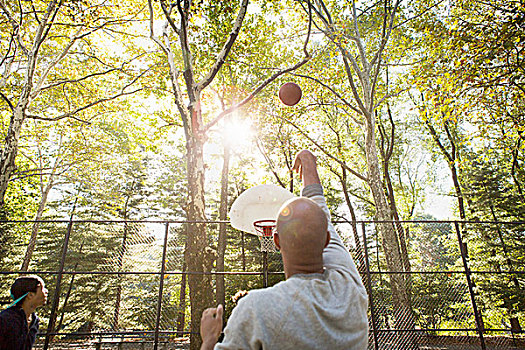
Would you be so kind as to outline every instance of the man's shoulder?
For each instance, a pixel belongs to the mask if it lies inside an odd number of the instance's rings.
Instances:
[[[10,307],[0,312],[0,321],[5,325],[14,325],[19,324],[21,319],[22,319],[21,314],[21,310],[14,307]]]
[[[0,317],[6,318],[7,317],[13,317],[18,316],[19,312],[16,308],[17,307],[10,307],[6,309],[5,309],[0,312]]]
[[[288,295],[294,293],[297,280],[288,279],[278,283],[273,286],[265,288],[250,290],[239,302],[239,306],[243,305],[243,306],[251,308],[264,309],[271,307],[282,305],[284,301],[289,300]]]
[[[270,299],[276,295],[276,286],[271,286],[273,287],[269,287],[260,289],[254,289],[249,291],[239,302],[239,303],[248,304],[248,303],[252,304],[259,304],[259,302],[269,299]]]

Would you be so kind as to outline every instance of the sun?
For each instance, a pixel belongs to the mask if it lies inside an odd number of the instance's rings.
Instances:
[[[249,119],[241,119],[234,115],[231,117],[224,120],[222,130],[222,134],[224,143],[232,148],[238,149],[242,149],[249,148],[252,144],[254,137],[254,132],[252,124]]]

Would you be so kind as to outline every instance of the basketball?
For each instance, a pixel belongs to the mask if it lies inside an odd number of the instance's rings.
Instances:
[[[287,82],[280,87],[279,92],[279,98],[284,104],[288,106],[292,106],[298,103],[302,96],[302,91],[298,84],[291,82]]]

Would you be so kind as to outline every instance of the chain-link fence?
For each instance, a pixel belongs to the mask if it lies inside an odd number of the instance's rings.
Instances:
[[[412,222],[390,223],[362,222],[334,222],[335,226],[351,253],[369,294],[369,349],[525,349],[525,340],[521,325],[525,324],[524,262],[525,254],[525,223],[467,222]],[[4,305],[10,304],[8,288],[21,271],[24,260],[28,260],[28,272],[43,276],[49,290],[48,305],[40,310],[41,324],[37,347],[45,349],[98,349],[111,347],[169,349],[186,348],[190,326],[189,288],[185,277],[195,272],[186,269],[184,254],[187,241],[187,222],[95,221],[60,221],[20,222],[0,222],[0,301]],[[234,297],[238,292],[275,284],[285,278],[280,253],[261,253],[258,238],[233,230],[226,222],[206,222],[210,247],[217,247],[219,226],[226,225],[226,247],[224,255],[224,271],[211,270],[216,286],[224,285],[226,317],[235,305]],[[397,265],[385,257],[383,233],[386,227],[396,233],[399,260]],[[27,249],[31,235],[38,231],[35,247],[29,261]]]

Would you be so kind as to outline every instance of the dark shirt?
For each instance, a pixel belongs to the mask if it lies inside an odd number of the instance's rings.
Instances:
[[[0,350],[30,350],[34,344],[39,327],[39,320],[35,313],[32,314],[32,321],[28,328],[28,325],[26,315],[22,308],[14,306],[0,312]]]

